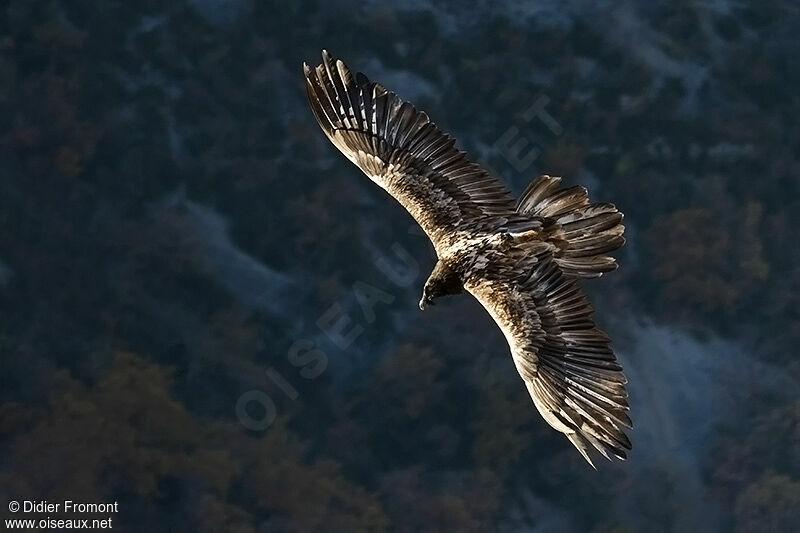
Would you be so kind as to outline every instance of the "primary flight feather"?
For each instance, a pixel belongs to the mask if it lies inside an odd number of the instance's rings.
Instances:
[[[625,459],[631,444],[624,430],[631,427],[624,375],[611,348],[608,336],[594,325],[592,308],[579,284],[579,278],[597,277],[618,267],[609,253],[624,245],[622,215],[611,203],[591,203],[584,187],[560,188],[560,178],[541,176],[531,183],[516,203],[505,186],[456,148],[454,139],[439,129],[426,114],[360,73],[353,74],[344,63],[323,50],[322,63],[313,69],[304,64],[308,99],[315,116],[325,134],[339,150],[408,211],[431,239],[439,259],[425,285],[419,305],[422,310],[440,296],[468,291],[482,304],[505,334],[515,365],[541,415],[554,428],[565,435],[593,467],[589,451],[594,448],[607,458]]]

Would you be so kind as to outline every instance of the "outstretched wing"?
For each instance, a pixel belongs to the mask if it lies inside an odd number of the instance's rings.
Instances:
[[[501,224],[508,218],[516,218],[514,201],[502,184],[466,157],[465,153],[455,148],[454,139],[436,127],[429,117],[377,83],[369,81],[361,72],[353,76],[344,63],[323,50],[323,62],[313,70],[304,64],[309,102],[319,124],[332,143],[374,181],[400,202],[422,227],[437,248],[441,239],[466,224],[480,219]]]
[[[565,275],[548,253],[542,253],[505,269],[497,267],[478,280],[470,280],[464,285],[491,314],[507,338],[515,364],[539,412],[550,425],[567,436],[589,463],[593,465],[588,452],[593,447],[609,459],[611,455],[624,460],[631,445],[624,428],[631,428],[625,385],[626,379],[610,346],[608,335],[596,327],[592,317],[593,310],[576,278]]]

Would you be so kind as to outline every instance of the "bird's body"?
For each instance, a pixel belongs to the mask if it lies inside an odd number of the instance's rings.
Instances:
[[[559,188],[560,178],[538,177],[516,203],[503,185],[454,147],[454,140],[436,127],[425,114],[360,73],[353,75],[344,64],[323,51],[323,62],[315,70],[305,67],[308,95],[313,112],[326,135],[348,158],[407,209],[431,239],[439,259],[424,287],[420,308],[433,304],[435,297],[467,291],[481,303],[502,330],[508,342],[517,369],[540,413],[551,426],[565,434],[590,464],[589,448],[624,459],[631,444],[623,430],[630,427],[625,379],[606,335],[594,325],[591,307],[579,285],[579,278],[596,277],[617,267],[614,258],[605,255],[624,244],[622,216],[612,204],[590,203],[584,187]]]

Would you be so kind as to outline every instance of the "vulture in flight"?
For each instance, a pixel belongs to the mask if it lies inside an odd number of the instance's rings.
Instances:
[[[631,444],[624,430],[631,427],[624,374],[610,346],[609,337],[593,323],[593,310],[580,285],[580,279],[597,277],[618,267],[609,253],[624,245],[622,215],[611,203],[591,203],[585,187],[560,187],[560,178],[543,175],[532,181],[517,202],[497,179],[456,148],[454,139],[437,127],[426,114],[361,73],[353,74],[344,63],[323,50],[322,63],[313,69],[304,64],[308,100],[318,123],[329,140],[369,178],[395,198],[417,221],[434,245],[438,260],[423,288],[420,309],[433,305],[437,297],[467,291],[475,297],[492,317],[506,337],[516,367],[543,419],[569,439],[591,466],[590,450],[594,448],[607,458],[625,459]]]

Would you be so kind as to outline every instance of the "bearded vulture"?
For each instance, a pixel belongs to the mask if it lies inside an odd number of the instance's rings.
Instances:
[[[533,180],[516,203],[504,185],[455,147],[455,140],[437,127],[425,113],[360,73],[353,74],[344,63],[323,50],[322,63],[313,69],[304,63],[307,94],[313,113],[328,139],[369,178],[396,199],[420,225],[434,245],[438,260],[423,289],[419,309],[432,305],[437,297],[466,291],[473,295],[492,317],[506,337],[516,367],[543,419],[555,429],[563,433],[594,468],[589,452],[592,447],[606,457],[624,460],[631,445],[624,428],[631,428],[625,377],[611,348],[609,337],[592,321],[593,310],[581,288],[579,279],[597,277],[618,267],[614,258],[607,255],[624,244],[622,214],[610,203],[590,203],[585,187],[560,187],[560,178],[545,175]]]

